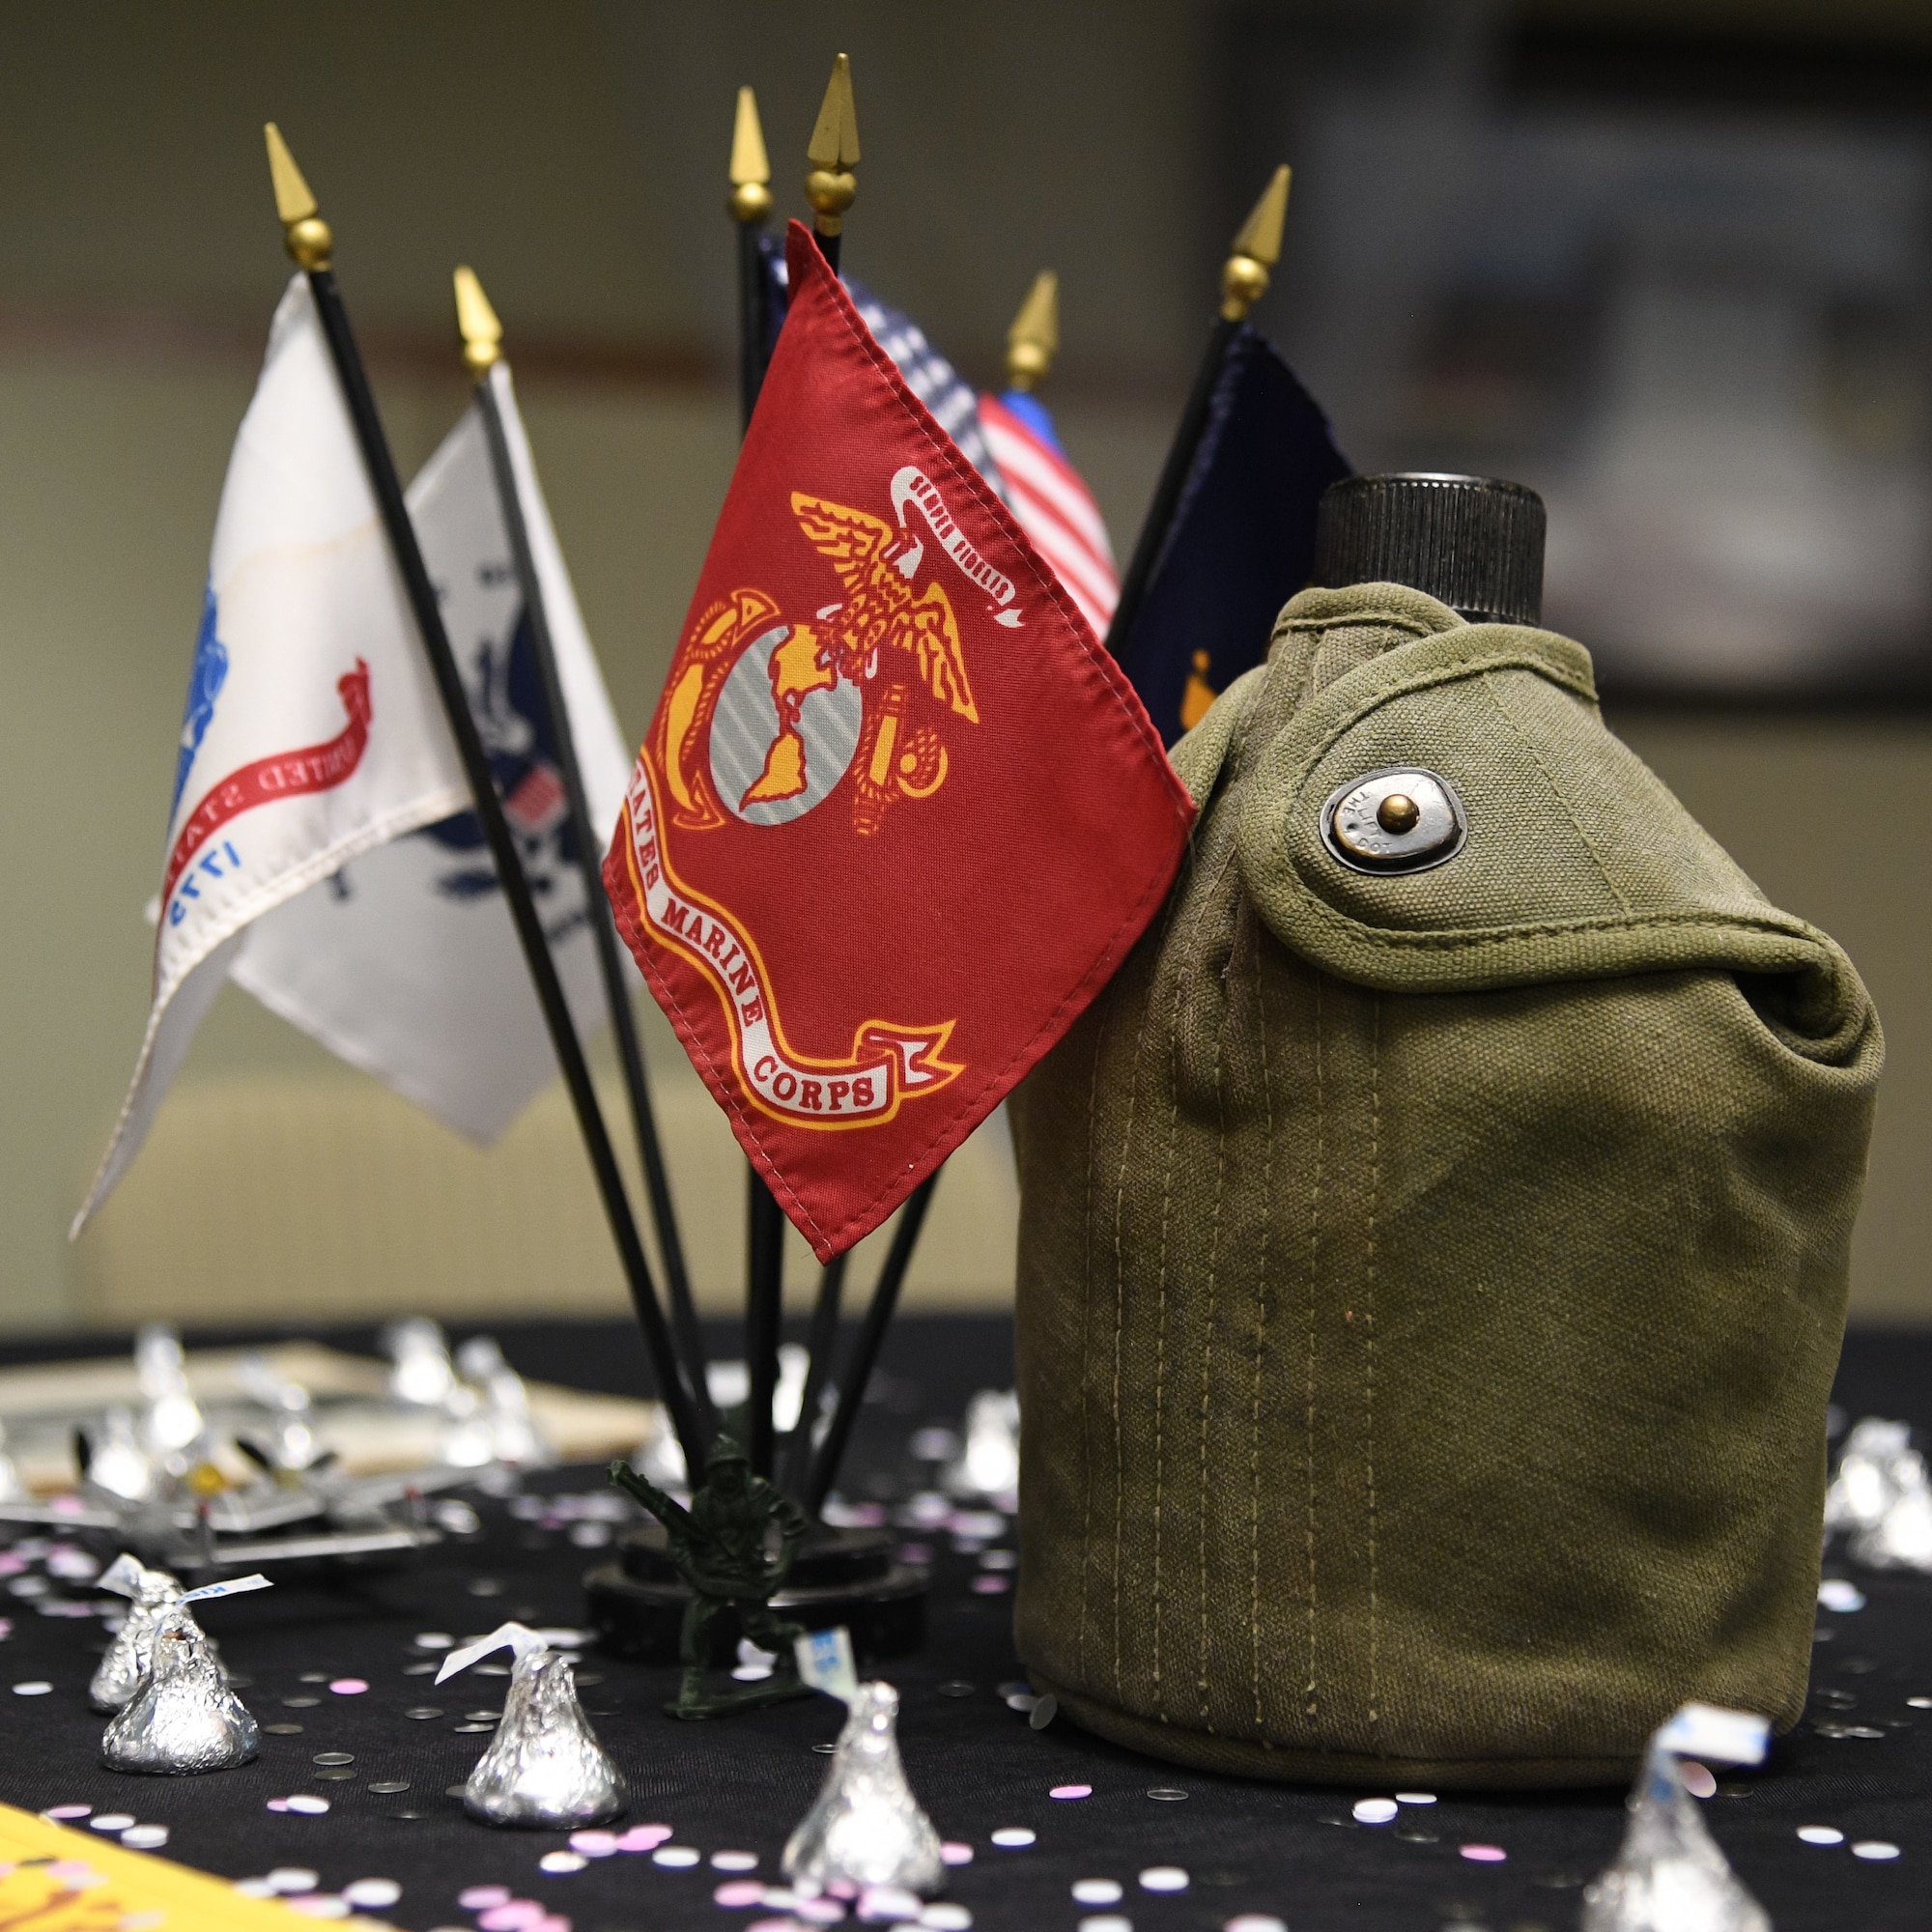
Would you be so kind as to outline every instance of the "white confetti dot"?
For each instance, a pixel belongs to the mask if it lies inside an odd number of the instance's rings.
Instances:
[[[1144,1889],[1154,1892],[1178,1892],[1187,1889],[1189,1883],[1189,1874],[1179,1866],[1153,1866],[1143,1870],[1139,1875],[1139,1883]]]
[[[394,1880],[379,1877],[370,1877],[357,1880],[343,1888],[342,1896],[355,1907],[386,1908],[396,1903],[402,1895],[402,1886]]]
[[[1352,1806],[1352,1815],[1357,1823],[1374,1826],[1387,1824],[1397,1816],[1399,1806],[1395,1800],[1383,1798],[1370,1798],[1357,1801]]]
[[[236,1882],[233,1889],[243,1895],[258,1898],[273,1898],[276,1894],[276,1889],[267,1878],[251,1877]]]
[[[1078,1921],[1077,1932],[1133,1932],[1131,1920],[1123,1916],[1112,1914],[1087,1916]]]
[[[53,1688],[50,1682],[43,1680],[31,1680],[16,1683],[12,1687],[14,1694],[23,1696],[36,1696],[49,1693]]]
[[[892,1886],[869,1886],[860,1892],[853,1914],[861,1922],[897,1924],[918,1919],[923,1910],[923,1901],[914,1893],[904,1889]],[[804,1908],[814,1901],[801,1901],[794,1910],[810,1918]]]
[[[1932,1709],[1932,1697],[1918,1695],[1909,1697],[1906,1701],[1910,1707],[1919,1709]]]
[[[966,1907],[955,1903],[942,1902],[924,1907],[916,1923],[931,1932],[968,1932],[973,1923],[972,1914]]]
[[[1863,1593],[1846,1578],[1825,1578],[1818,1585],[1817,1600],[1822,1608],[1840,1613],[1852,1613],[1863,1608],[1867,1601]]]
[[[1850,1848],[1853,1856],[1866,1861],[1885,1861],[1897,1859],[1900,1855],[1900,1848],[1895,1844],[1886,1841],[1869,1840],[1855,1842]]]
[[[1680,1769],[1686,1790],[1692,1796],[1701,1800],[1712,1798],[1717,1791],[1717,1778],[1710,1769],[1698,1761],[1688,1759],[1682,1761]]]
[[[289,1811],[304,1815],[323,1815],[330,1809],[329,1801],[314,1794],[295,1794],[286,1799],[286,1806]]]
[[[1290,1932],[1286,1922],[1277,1917],[1261,1914],[1245,1914],[1226,1921],[1222,1932]]]
[[[102,1833],[121,1833],[135,1825],[136,1820],[132,1814],[117,1812],[104,1812],[97,1814],[89,1820],[90,1829]]]
[[[1824,1846],[1833,1846],[1844,1843],[1844,1833],[1835,1828],[1812,1825],[1798,1828],[1796,1834],[1801,1840],[1808,1844]]]
[[[170,1835],[168,1827],[158,1824],[139,1824],[123,1833],[120,1843],[131,1849],[145,1851],[159,1849],[167,1843]]]
[[[539,1868],[547,1873],[559,1874],[571,1873],[583,1870],[589,1861],[580,1854],[563,1850],[545,1853],[538,1861]]]
[[[1071,1888],[1071,1894],[1075,1902],[1085,1905],[1111,1905],[1119,1902],[1124,1893],[1121,1883],[1105,1878],[1093,1878],[1076,1881]]]
[[[426,1650],[437,1651],[444,1651],[454,1647],[455,1639],[450,1634],[438,1632],[417,1634],[413,1640],[415,1647]]]
[[[306,1868],[282,1867],[272,1869],[267,1874],[265,1882],[273,1892],[284,1893],[307,1892],[316,1889],[320,1882],[318,1873]]]
[[[753,1870],[759,1861],[756,1853],[734,1850],[722,1850],[712,1855],[709,1861],[714,1869],[728,1872],[742,1872]]]
[[[1429,1805],[1436,1803],[1436,1794],[1425,1792],[1399,1792],[1395,1794],[1398,1804],[1415,1805]]]
[[[696,1865],[700,1861],[701,1854],[693,1847],[671,1844],[666,1844],[650,1854],[653,1862],[662,1867],[676,1869],[686,1868]]]
[[[1037,1842],[1037,1833],[1029,1828],[1016,1827],[995,1829],[990,1834],[990,1841],[994,1846],[1006,1849],[1028,1848]]]

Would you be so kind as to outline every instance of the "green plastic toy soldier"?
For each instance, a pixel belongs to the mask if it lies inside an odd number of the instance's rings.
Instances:
[[[768,1602],[783,1585],[809,1520],[797,1504],[750,1469],[747,1453],[729,1434],[721,1434],[707,1461],[707,1479],[688,1509],[619,1460],[610,1464],[610,1481],[633,1494],[665,1528],[670,1559],[693,1594],[682,1623],[680,1653],[684,1670],[678,1696],[665,1707],[668,1716],[695,1720],[810,1694],[798,1679],[794,1644],[804,1628],[774,1613]],[[734,1612],[743,1636],[778,1657],[772,1679],[737,1691],[707,1695],[702,1687],[714,1617],[727,1608]]]

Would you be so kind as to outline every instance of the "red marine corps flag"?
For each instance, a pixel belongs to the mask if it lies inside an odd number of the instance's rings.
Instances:
[[[822,1261],[873,1230],[986,1116],[1107,982],[1160,904],[1183,852],[1193,810],[1138,698],[1018,526],[882,353],[801,224],[788,237],[791,304],[605,868],[611,903],[644,974],[753,1161]]]

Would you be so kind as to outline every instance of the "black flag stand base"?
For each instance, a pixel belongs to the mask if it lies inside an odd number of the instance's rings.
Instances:
[[[814,1520],[800,1546],[785,1585],[772,1605],[810,1631],[844,1625],[861,1659],[885,1661],[917,1653],[925,1639],[927,1577],[895,1560],[892,1536],[875,1528],[837,1528]],[[626,1533],[620,1540],[617,1560],[595,1567],[584,1577],[588,1622],[611,1652],[651,1663],[679,1662],[681,1626],[691,1596],[669,1557],[663,1530],[653,1522]],[[713,1626],[713,1668],[736,1664],[737,1627],[722,1615]]]

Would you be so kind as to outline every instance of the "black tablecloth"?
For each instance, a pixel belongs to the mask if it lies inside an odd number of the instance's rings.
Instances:
[[[661,1822],[704,1860],[681,1869],[624,1853],[556,1875],[538,1868],[562,1834],[496,1833],[468,1822],[447,1787],[461,1783],[488,1738],[455,1730],[465,1712],[499,1703],[502,1680],[466,1676],[433,1690],[415,1634],[477,1633],[511,1615],[538,1624],[582,1624],[581,1574],[601,1552],[510,1516],[503,1500],[475,1495],[484,1527],[415,1567],[324,1584],[294,1583],[209,1607],[206,1618],[263,1723],[300,1723],[299,1735],[266,1735],[258,1763],[212,1777],[157,1781],[103,1772],[84,1691],[103,1636],[95,1620],[41,1616],[21,1598],[0,1655],[0,1800],[32,1808],[81,1803],[168,1827],[166,1856],[238,1880],[282,1866],[313,1869],[326,1892],[370,1876],[398,1881],[402,1899],[378,1915],[409,1929],[475,1924],[457,1894],[495,1883],[590,1932],[741,1923],[775,1915],[716,1905],[715,1851],[748,1850],[774,1886],[781,1846],[817,1791],[839,1709],[822,1698],[697,1726],[660,1714],[675,1672],[588,1655],[583,1703],[632,1786],[631,1823]],[[1512,1932],[1575,1925],[1581,1884],[1613,1855],[1622,1828],[1621,1793],[1442,1798],[1381,1828],[1353,1823],[1350,1792],[1272,1787],[1178,1771],[1100,1743],[1062,1719],[1037,1732],[1000,1694],[1019,1674],[1009,1636],[1010,1596],[972,1588],[987,1572],[941,1534],[903,1532],[934,1551],[930,1633],[923,1654],[890,1667],[902,1694],[901,1742],[910,1777],[943,1836],[974,1847],[948,1891],[984,1928],[1067,1928],[1096,1910],[1126,1916],[1140,1932],[1219,1927],[1241,1914],[1270,1914],[1299,1932],[1340,1927]],[[1782,1931],[1923,1926],[1932,1911],[1932,1715],[1906,1702],[1932,1690],[1932,1578],[1861,1576],[1865,1608],[1821,1615],[1812,1710],[1761,1774],[1726,1776],[1705,1813],[1723,1849]],[[1010,1380],[1010,1329],[998,1321],[907,1320],[898,1324],[856,1447],[850,1491],[902,1492],[920,1477],[905,1442],[921,1423],[955,1421],[972,1388]],[[644,1386],[636,1344],[615,1323],[497,1328],[511,1361],[532,1375],[615,1391]],[[1848,1346],[1837,1397],[1845,1410],[1932,1421],[1932,1338],[1859,1335]],[[1077,1904],[1070,1889],[1080,1879],[1115,1879],[1125,1896],[1112,1908]],[[546,1495],[591,1486],[594,1471],[533,1475],[526,1490]],[[1185,1869],[1185,1891],[1143,1891],[1137,1875],[1154,1864]],[[323,1815],[269,1811],[268,1800],[303,1792],[329,1801]],[[1800,1825],[1834,1826],[1847,1842],[1815,1848],[1795,1836]],[[352,1752],[354,1776],[320,1779],[316,1756]],[[989,1834],[1016,1825],[1037,1833],[1030,1848],[999,1850]],[[1900,1851],[1885,1863],[1854,1858],[1853,1841],[1886,1841]],[[1501,1862],[1472,1863],[1460,1850],[1470,1843],[1501,1848]],[[9,1358],[73,1351],[69,1344],[0,1351]],[[7,1696],[5,1686],[42,1679],[46,1695]],[[1056,1802],[1051,1787],[1091,1784],[1090,1798]],[[359,1695],[330,1690],[344,1678],[367,1681]]]

